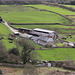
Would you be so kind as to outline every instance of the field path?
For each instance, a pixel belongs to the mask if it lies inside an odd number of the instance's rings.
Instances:
[[[14,29],[8,25],[8,24],[4,19],[4,23],[3,24],[8,27],[11,31],[15,33],[16,32],[18,32],[18,30]]]

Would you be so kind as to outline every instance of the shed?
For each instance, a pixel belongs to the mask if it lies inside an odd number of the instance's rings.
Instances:
[[[18,28],[18,31],[21,33],[29,33],[30,31],[30,29],[22,28]]]

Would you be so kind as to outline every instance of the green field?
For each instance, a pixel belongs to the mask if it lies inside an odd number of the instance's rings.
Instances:
[[[27,28],[31,29],[38,28],[44,28],[49,29],[50,28],[52,29],[55,28],[53,29],[58,28],[65,28],[66,29],[75,28],[75,26],[70,26],[58,25],[11,25],[17,28]]]
[[[7,7],[7,4],[5,8],[5,5],[3,6],[4,5],[0,6],[0,11],[1,9],[0,14],[4,20],[5,19],[7,21],[13,22],[16,23],[59,23],[66,24],[70,24],[71,22],[65,18],[61,16],[51,12],[41,11],[34,9],[30,7],[20,6],[22,5],[18,6],[16,4],[14,9],[14,5],[8,5]],[[8,10],[8,8],[9,8],[9,9]],[[20,9],[21,8],[23,9]]]
[[[28,5],[26,6],[31,6],[36,7],[40,9],[44,9],[52,11],[63,15],[75,15],[75,12],[73,12],[69,10],[58,7],[49,6],[45,5]]]
[[[31,6],[36,7],[40,9],[44,9],[52,11],[58,13],[62,15],[75,15],[75,12],[70,11],[66,9],[61,9],[63,8],[49,6],[43,5],[0,5],[0,13],[1,17],[7,21],[9,21],[15,23],[61,23],[64,25],[13,25],[14,27],[19,28],[30,28],[28,29],[41,28],[48,29],[56,31],[59,33],[65,33],[63,34],[59,34],[65,36],[66,36],[71,33],[75,33],[75,30],[72,30],[72,28],[75,28],[75,26],[66,26],[63,24],[71,24],[71,22],[63,17],[57,14],[50,12],[44,11],[40,11],[37,9],[36,9],[29,7],[24,7],[27,6]],[[52,48],[54,49],[44,50],[38,50],[34,51],[37,52],[37,57],[35,58],[42,60],[75,60],[75,49],[73,48]],[[9,43],[8,36],[9,33],[12,33],[6,26],[0,23],[0,33],[3,34],[4,39],[2,40],[5,45],[7,49],[8,50],[13,47],[15,47],[14,41],[13,43]],[[72,35],[72,38],[67,38],[67,41],[75,42],[75,35]],[[45,48],[41,46],[36,44],[35,43],[36,49],[43,48]],[[68,29],[70,30],[67,30]],[[65,34],[66,33],[68,34]]]
[[[2,40],[4,44],[5,45],[7,50],[13,47],[15,47],[14,43],[9,43],[8,36],[9,33],[12,33],[5,25],[0,23],[0,34],[5,38]]]
[[[60,60],[58,61],[67,60],[75,60],[75,49],[73,48],[54,48],[56,49],[44,50],[36,50],[37,54],[37,57],[36,58],[40,60],[54,60],[52,61],[56,60],[54,61]]]
[[[65,5],[63,6],[70,7],[71,7],[75,9],[75,5]]]

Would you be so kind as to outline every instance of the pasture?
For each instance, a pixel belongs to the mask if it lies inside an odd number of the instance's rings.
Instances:
[[[73,12],[69,10],[58,7],[53,6],[41,5],[26,5],[28,6],[32,6],[40,9],[44,9],[52,11],[63,15],[75,15],[75,12]]]
[[[34,51],[37,52],[37,57],[34,59],[45,60],[50,60],[55,61],[53,60],[57,61],[60,60],[58,61],[69,60],[75,60],[75,49],[73,48],[52,48],[54,49],[44,50],[38,50]]]
[[[70,7],[71,7],[75,9],[75,5],[65,5],[63,6]]]
[[[59,23],[66,24],[64,23],[68,24],[72,23],[71,22],[65,18],[57,14],[50,12],[42,11],[38,11],[40,10],[29,7],[22,6],[20,5],[21,6],[14,5],[16,6],[12,5],[8,5],[7,7],[7,4],[5,8],[5,5],[3,6],[4,5],[0,6],[0,10],[1,10],[0,14],[4,20],[5,19],[7,21],[9,21],[15,23]],[[14,9],[14,7],[15,7],[15,8]],[[9,8],[9,9],[8,10],[8,8]],[[21,8],[23,9],[20,9]]]
[[[5,26],[6,25],[0,24],[0,34],[5,38],[1,40],[3,41],[3,42],[7,50],[8,50],[13,47],[15,47],[15,44],[13,43],[9,43],[8,36],[10,33],[13,33],[9,30],[10,29]]]
[[[0,5],[0,15],[4,20],[9,21],[15,23],[61,23],[64,25],[13,25],[14,27],[19,28],[30,28],[28,29],[41,28],[48,29],[56,31],[61,35],[66,36],[71,33],[75,33],[75,26],[65,26],[65,24],[71,24],[71,22],[67,19],[57,14],[51,12],[43,11],[38,10],[41,9],[49,10],[57,13],[58,13],[62,15],[75,15],[75,12],[70,11],[66,9],[61,9],[63,8],[49,6],[43,5]],[[54,49],[44,50],[36,50],[34,51],[38,53],[37,54],[36,58],[42,60],[75,60],[75,53],[74,48],[52,48]],[[7,37],[9,33],[12,33],[7,27],[2,24],[0,24],[0,33],[3,34],[4,38],[2,41],[3,41],[7,49],[7,50],[13,47],[15,47],[15,43],[9,43],[8,37]],[[72,38],[67,38],[66,40],[68,41],[75,42],[75,35],[72,35]],[[41,46],[36,44],[35,43],[36,49],[43,48],[45,48]],[[38,9],[36,9],[29,7],[25,7],[28,6],[32,6],[38,8]]]

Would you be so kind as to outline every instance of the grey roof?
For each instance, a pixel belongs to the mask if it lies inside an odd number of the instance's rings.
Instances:
[[[48,38],[47,42],[53,42],[54,40],[52,38]]]
[[[47,43],[43,41],[40,40],[39,39],[38,44],[45,46]]]
[[[46,41],[48,40],[48,37],[41,36],[40,35],[39,40]]]
[[[34,40],[38,40],[39,38],[40,37],[32,36],[32,38],[30,39]]]
[[[20,34],[21,37],[29,38],[33,36],[25,33],[24,34]]]
[[[50,35],[45,33],[33,31],[29,33],[34,34],[43,36],[47,36]]]

